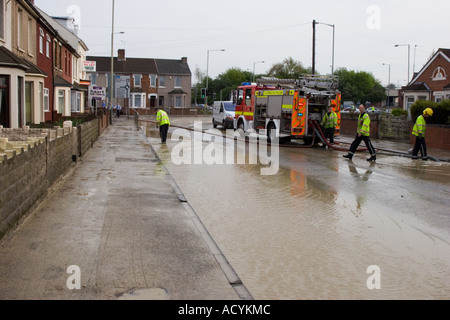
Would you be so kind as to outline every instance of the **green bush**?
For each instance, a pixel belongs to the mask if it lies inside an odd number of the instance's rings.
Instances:
[[[397,108],[398,109],[393,109],[391,112],[392,115],[396,117],[401,116],[407,116],[408,114],[408,112],[407,111],[403,109]]]
[[[450,100],[444,100],[438,103],[430,101],[419,100],[415,102],[411,107],[411,116],[414,122],[418,116],[422,115],[424,110],[427,108],[432,108],[434,112],[432,117],[428,118],[426,123],[433,124],[449,124],[450,110]]]

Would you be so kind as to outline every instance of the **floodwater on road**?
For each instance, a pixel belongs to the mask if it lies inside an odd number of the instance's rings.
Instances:
[[[236,158],[243,153],[246,158],[246,164],[177,164],[180,141],[168,141],[167,146],[158,144],[158,134],[153,127],[147,127],[147,135],[164,164],[212,236],[255,299],[262,300],[344,299],[450,299],[450,164],[417,161],[396,157],[380,155],[377,163],[369,163],[365,160],[368,154],[357,154],[351,162],[343,159],[342,152],[318,148],[279,148],[279,168],[274,175],[262,175],[260,170],[267,167],[267,163],[250,164],[250,150],[238,148],[234,150]],[[212,142],[192,139],[191,153],[206,152]],[[228,146],[216,147],[215,151]]]

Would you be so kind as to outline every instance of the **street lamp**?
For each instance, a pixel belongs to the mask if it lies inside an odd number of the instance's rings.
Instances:
[[[253,67],[253,82],[255,82],[255,72],[256,64],[259,63],[265,63],[265,61],[257,61],[259,62],[254,62]]]
[[[381,65],[385,65],[389,66],[389,75],[388,82],[388,86],[389,86],[391,82],[390,78],[391,80],[390,76],[391,78],[391,65],[389,64],[384,63]]]
[[[409,83],[410,79],[410,44],[398,44],[394,46],[396,47],[403,46],[407,46],[408,48],[408,78],[407,83]]]
[[[415,74],[415,70],[416,56],[416,48],[418,47],[422,47],[419,45],[414,45],[414,55],[413,70],[413,74]]]
[[[331,74],[334,74],[335,56],[335,26],[334,24],[330,24],[319,22],[315,22],[315,24],[321,24],[329,26],[333,28],[333,34],[332,51],[332,70]]]
[[[209,53],[213,51],[225,51],[225,49],[216,49],[212,50],[208,50],[207,53],[207,67],[206,84],[206,91],[208,90],[209,84]],[[207,106],[207,93],[205,96],[205,109]]]

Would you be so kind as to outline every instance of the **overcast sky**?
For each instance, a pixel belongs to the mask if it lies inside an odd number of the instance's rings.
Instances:
[[[333,57],[333,28],[329,25],[335,25],[335,70],[342,67],[352,70],[372,73],[383,85],[387,84],[390,75],[391,83],[405,86],[408,75],[408,43],[410,50],[410,78],[423,67],[432,53],[439,48],[450,48],[450,0],[383,0],[379,1],[353,0],[316,0],[308,1],[298,0],[258,1],[246,0],[115,0],[115,32],[126,32],[114,36],[114,51],[116,55],[118,49],[125,48],[127,57],[178,59],[186,56],[192,73],[198,68],[206,74],[209,50],[209,76],[213,78],[233,67],[251,71],[256,67],[256,73],[265,73],[274,64],[291,57],[308,67],[312,66],[313,19],[320,23],[316,27],[316,71],[322,74],[331,74]],[[35,4],[51,16],[75,16],[80,26],[79,36],[89,47],[88,55],[101,56],[111,56],[112,0],[35,0]],[[226,52],[214,51],[225,48]],[[405,46],[395,47],[396,43]]]

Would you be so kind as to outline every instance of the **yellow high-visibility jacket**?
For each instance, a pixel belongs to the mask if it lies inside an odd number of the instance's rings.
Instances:
[[[159,127],[160,126],[167,124],[170,125],[170,120],[166,112],[162,110],[159,110],[157,114],[156,121]]]
[[[324,117],[322,121],[321,125],[328,129],[329,128],[336,128],[338,123],[338,118],[336,113],[334,112],[330,113],[332,114],[327,113]]]
[[[420,115],[417,119],[415,124],[413,128],[412,134],[416,136],[420,136],[421,134],[424,138],[425,137],[426,129],[426,121],[423,115]]]
[[[357,133],[362,135],[365,136],[370,136],[370,125],[371,121],[369,115],[366,113],[360,114],[358,121]]]

